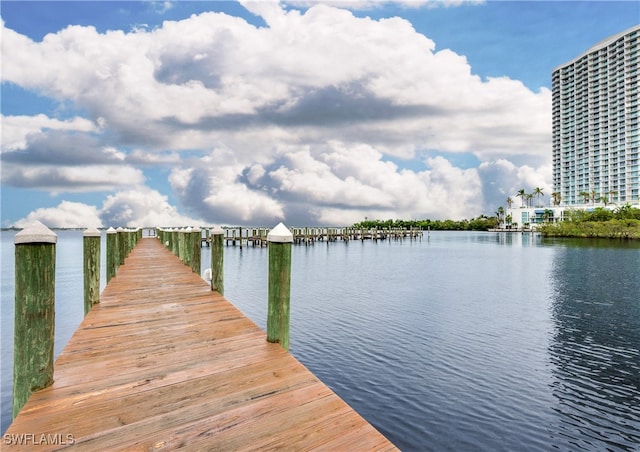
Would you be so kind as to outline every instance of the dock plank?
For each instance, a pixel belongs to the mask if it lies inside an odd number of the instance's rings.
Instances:
[[[65,439],[72,435],[76,450],[170,450],[185,447],[196,450],[397,450],[390,442],[282,347],[267,342],[265,333],[228,301],[162,246],[157,239],[147,238],[140,241],[102,293],[100,303],[89,312],[55,363],[53,385],[32,395],[6,433],[14,439],[23,434]],[[68,445],[63,441],[39,442],[40,450],[54,450]],[[4,443],[2,449],[33,450],[33,440],[22,445]]]

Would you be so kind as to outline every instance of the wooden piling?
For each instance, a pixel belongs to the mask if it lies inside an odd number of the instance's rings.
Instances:
[[[39,221],[17,233],[14,239],[15,249],[15,297],[14,342],[13,414],[15,418],[32,393],[53,384],[55,299],[55,259],[57,235]]]
[[[269,342],[279,343],[285,350],[289,349],[290,292],[291,255],[293,235],[281,222],[268,234],[267,238],[269,245],[268,300],[267,329],[267,338]]]
[[[138,233],[138,229],[137,228],[135,229],[128,229],[127,232],[127,257],[133,249],[136,243]]]
[[[100,231],[95,228],[89,228],[83,232],[83,263],[84,285],[84,314],[87,314],[94,304],[99,303],[100,295],[100,251],[101,235]]]
[[[118,235],[116,230],[111,226],[106,232],[106,264],[107,266],[106,271],[106,275],[107,283],[116,275],[117,269],[119,265],[119,258],[118,253],[119,249],[118,242]]]
[[[178,256],[180,260],[184,263],[185,255],[185,246],[184,239],[185,241],[184,229],[179,229],[177,233],[178,243]]]
[[[191,256],[192,250],[191,243],[191,239],[192,227],[187,227],[182,229],[180,233],[181,235],[181,259],[184,264],[191,267]]]
[[[190,255],[191,259],[191,268],[194,273],[199,274],[201,273],[201,229],[197,227],[194,227],[191,232],[190,239],[191,251]]]
[[[174,255],[179,256],[179,233],[177,228],[172,228],[170,232],[171,240],[171,250]]]
[[[160,242],[161,243],[166,247],[167,245],[166,243],[165,232],[163,228],[156,228],[156,236]]]
[[[131,230],[127,228],[123,228],[123,255],[125,259],[128,255],[130,251],[131,247]],[[124,260],[120,263],[124,265]]]
[[[125,232],[123,227],[119,227],[116,229],[117,235],[118,255],[117,253],[118,259],[117,266],[124,265],[124,260],[126,256]]]
[[[214,290],[218,292],[222,295],[224,295],[224,273],[223,269],[224,259],[224,231],[221,227],[217,226],[211,230],[211,290]]]

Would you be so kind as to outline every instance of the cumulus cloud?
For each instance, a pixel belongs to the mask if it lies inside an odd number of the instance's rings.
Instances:
[[[542,165],[538,167],[527,165],[518,166],[512,162],[506,159],[499,159],[495,161],[490,161],[481,163],[478,168],[479,174],[483,181],[483,185],[482,189],[485,208],[485,213],[492,213],[491,209],[500,206],[507,207],[506,200],[509,196],[515,201],[515,194],[521,189],[525,189],[526,192],[531,192],[538,187],[542,189],[545,196],[548,199],[552,192],[552,187],[549,182],[551,178],[552,169],[550,165]]]
[[[22,188],[31,188],[49,191],[55,194],[61,193],[99,191],[111,190],[120,186],[131,186],[142,182],[145,178],[140,170],[132,167],[120,167],[89,165],[67,167],[47,166],[16,166],[3,164],[2,170],[3,178],[3,183]]]
[[[62,228],[117,227],[154,227],[158,226],[181,227],[189,225],[196,226],[200,225],[201,221],[182,215],[172,206],[168,202],[167,197],[154,190],[144,187],[138,187],[134,190],[129,190],[116,193],[107,197],[101,208],[77,202],[62,201],[55,207],[38,209],[32,212],[26,217],[15,222],[15,227],[24,227],[38,220],[49,227]]]
[[[398,18],[376,20],[354,17],[349,11],[318,4],[303,13],[296,10],[287,11],[273,2],[250,2],[246,5],[265,19],[270,26],[259,29],[239,18],[209,12],[178,22],[165,22],[162,27],[149,32],[125,33],[118,31],[101,34],[91,27],[70,26],[38,43],[5,28],[3,78],[13,82],[40,89],[55,98],[68,99],[89,110],[126,143],[192,148],[225,138],[229,124],[237,124],[236,129],[258,128],[266,132],[271,126],[287,129],[298,143],[315,139],[319,127],[332,127],[331,134],[346,142],[367,142],[388,149],[401,142],[414,148],[426,145],[427,135],[444,150],[456,151],[536,153],[546,138],[549,115],[550,92],[532,93],[520,82],[501,77],[484,81],[473,74],[465,58],[449,50],[435,51],[435,43],[414,30],[408,21]],[[56,71],[34,70],[33,64],[58,67]],[[32,64],[22,65],[29,56]],[[374,133],[382,127],[384,134]]]
[[[67,120],[59,120],[42,115],[30,116],[3,116],[3,134],[0,158],[2,165],[1,171],[3,183],[16,187],[46,190],[57,193],[97,191],[110,190],[118,187],[140,185],[146,180],[141,170],[133,165],[148,163],[171,162],[177,159],[157,152],[149,156],[144,151],[136,149],[129,154],[107,144],[99,134],[100,128],[92,122],[78,117]]]
[[[163,226],[174,227],[191,225],[195,226],[201,224],[199,220],[180,214],[175,207],[168,203],[167,197],[154,190],[144,187],[139,187],[134,190],[123,191],[107,197],[99,213],[103,226],[123,226],[127,227],[148,226]]]
[[[283,147],[273,151],[273,161],[243,167],[239,164],[222,168],[216,162],[225,160],[225,151],[215,152],[188,167],[173,169],[170,181],[182,204],[190,206],[195,214],[209,222],[240,223],[245,224],[257,218],[257,224],[270,224],[286,220],[296,225],[315,224],[350,224],[365,218],[462,218],[482,213],[482,184],[477,169],[460,169],[441,157],[429,158],[424,163],[425,170],[418,172],[399,168],[395,163],[384,159],[384,155],[369,145],[349,146],[335,140],[324,145],[310,146],[303,149]]]
[[[26,147],[28,137],[41,134],[45,130],[69,131],[82,132],[93,132],[97,130],[96,126],[92,121],[79,117],[75,117],[71,119],[61,120],[55,118],[51,118],[43,114],[39,114],[34,116],[18,115],[20,116],[7,116],[3,115],[0,117],[2,124],[2,140],[0,148],[0,152],[12,151]]]
[[[206,222],[269,224],[279,221],[343,224],[362,217],[461,218],[476,215],[516,182],[528,181],[545,187],[549,164],[551,95],[546,88],[534,93],[518,81],[503,77],[484,79],[474,74],[465,57],[447,49],[436,50],[436,42],[417,32],[408,21],[395,17],[377,20],[356,17],[348,10],[315,3],[303,11],[275,2],[246,2],[244,7],[264,20],[266,26],[254,26],[241,18],[219,13],[202,13],[181,21],[167,21],[153,30],[98,32],[94,27],[70,26],[37,42],[3,26],[3,80],[77,106],[88,117],[62,121],[45,117],[13,118],[9,141],[3,140],[3,184],[59,191],[121,190],[146,182],[140,166],[172,166],[168,182],[185,212]],[[420,155],[430,150],[474,155],[484,166],[460,169],[440,156],[422,161]],[[137,217],[109,198],[108,217],[128,222]],[[504,182],[495,178],[499,173],[508,177]]]
[[[103,226],[97,207],[75,202],[63,201],[57,207],[47,208],[40,208],[32,212],[26,217],[15,222],[16,227],[23,228],[31,224],[37,220],[51,228],[88,228],[93,227],[98,228]]]
[[[2,180],[4,184],[16,187],[45,190],[57,193],[97,191],[110,190],[118,187],[142,184],[145,179],[141,170],[125,162],[125,154],[110,146],[105,146],[93,136],[80,133],[55,130],[30,133],[25,138],[25,142],[14,148],[0,153]]]
[[[189,206],[190,211],[208,223],[245,224],[254,224],[267,225],[274,224],[285,219],[283,205],[267,192],[260,190],[254,190],[238,180],[240,166],[229,165],[223,166],[216,163],[224,161],[225,152],[213,152],[211,156],[201,159],[200,163],[188,168],[177,168],[172,171],[169,180],[173,189],[180,199],[183,205]]]

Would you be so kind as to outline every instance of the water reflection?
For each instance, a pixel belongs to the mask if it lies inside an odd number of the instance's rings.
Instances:
[[[559,443],[571,448],[632,450],[640,445],[640,253],[635,245],[606,241],[593,242],[576,246],[577,242],[564,241],[555,254],[551,282],[553,291],[552,314],[555,329],[549,349],[555,379],[551,389],[557,401],[554,410],[558,416],[558,423],[552,429]]]

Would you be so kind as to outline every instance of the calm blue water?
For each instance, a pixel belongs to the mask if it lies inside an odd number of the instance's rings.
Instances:
[[[460,232],[434,232],[416,241],[325,243],[293,247],[291,327],[291,352],[402,450],[637,450],[640,446],[640,244],[603,241],[547,240],[531,235]],[[225,247],[225,296],[261,327],[266,329],[268,249]],[[81,232],[58,231],[57,355],[82,319]],[[2,432],[10,423],[13,302],[13,232],[2,232]],[[209,267],[209,249],[203,248],[203,269]]]

